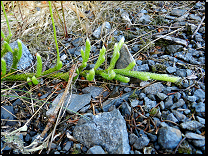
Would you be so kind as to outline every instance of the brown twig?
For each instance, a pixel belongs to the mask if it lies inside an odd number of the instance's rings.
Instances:
[[[56,123],[54,127],[53,133],[52,134],[51,141],[49,145],[49,148],[47,152],[48,154],[50,151],[51,146],[53,139],[53,137],[55,133],[56,127],[58,124],[59,120],[58,120],[61,114],[62,109],[64,104],[65,98],[68,93],[68,90],[72,82],[73,76],[76,70],[77,66],[78,63],[74,64],[73,64],[70,70],[69,74],[69,78],[68,83],[66,87],[64,92],[60,101],[56,107],[54,111],[54,112],[53,116],[52,114],[47,125],[45,129],[44,128],[44,132],[46,130],[48,131],[55,121],[56,117],[59,110],[58,118],[57,117]],[[45,134],[42,133],[41,135],[43,138]],[[60,111],[59,111],[60,106],[61,107]],[[47,127],[48,125],[48,129]]]

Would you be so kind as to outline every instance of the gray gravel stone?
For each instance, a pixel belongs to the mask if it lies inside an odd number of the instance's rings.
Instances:
[[[188,122],[181,123],[180,126],[184,129],[193,130],[193,131],[201,128],[204,127],[200,122],[196,121],[186,121]]]
[[[80,46],[83,40],[82,38],[78,38],[74,40],[73,39],[72,43],[76,48],[77,46],[78,48],[79,44]]]
[[[174,99],[176,103],[181,97],[181,94],[178,92],[174,94]]]
[[[173,9],[170,14],[170,15],[174,16],[178,16],[178,17],[183,15],[187,10],[177,9]]]
[[[200,42],[204,41],[201,34],[197,33],[196,33],[194,37],[196,38],[194,39],[198,42]]]
[[[182,138],[181,131],[177,129],[170,127],[163,127],[159,129],[158,134],[158,142],[160,146],[166,149],[174,149],[178,144]]]
[[[74,138],[83,144],[88,148],[89,148],[95,145],[99,145],[105,148],[109,153],[110,154],[129,154],[130,150],[128,135],[126,127],[126,123],[119,111],[120,110],[114,109],[113,111],[109,112],[104,112],[104,113],[93,116],[92,114],[88,114],[87,118],[91,118],[88,121],[84,118],[80,118],[73,132],[73,134]]]
[[[147,97],[145,97],[144,100],[145,101],[144,110],[148,112],[154,107],[156,106],[156,101],[152,101]]]
[[[141,65],[143,62],[140,60],[138,60],[136,61],[137,65]]]
[[[205,119],[198,116],[196,116],[196,118],[200,123],[205,125]]]
[[[122,115],[130,115],[131,113],[131,108],[127,102],[123,102],[122,105]]]
[[[182,99],[179,99],[179,101],[173,104],[170,109],[172,109],[180,107],[184,105],[185,103],[186,102]]]
[[[150,133],[147,133],[147,135],[149,138],[151,142],[153,142],[157,141],[157,135],[154,135]]]
[[[157,83],[155,83],[147,87],[143,90],[145,92],[143,93],[150,94],[156,95],[159,91],[159,93],[162,92],[165,87],[159,82]]]
[[[82,88],[82,92],[85,94],[90,93],[92,97],[92,98],[96,99],[95,98],[101,94],[104,90],[105,89],[101,87],[91,86],[89,87],[87,87],[83,89]]]
[[[140,65],[137,67],[137,71],[144,71],[148,72],[149,71],[149,67],[148,64],[142,64],[144,65]]]
[[[160,109],[163,110],[165,109],[165,105],[163,101],[161,101],[160,104]]]
[[[105,22],[101,25],[103,26],[100,26],[94,31],[92,35],[98,39],[100,38],[101,32],[102,27],[103,29],[103,34],[101,35],[104,35],[110,32],[111,28],[111,26],[109,22]]]
[[[191,132],[188,132],[184,135],[188,138],[186,139],[194,139],[197,140],[195,139],[200,140],[205,139],[205,137],[201,135]]]
[[[133,51],[135,52],[139,51],[140,47],[140,45],[134,45],[132,48]],[[140,61],[141,61],[141,60],[140,59]]]
[[[156,94],[159,99],[162,100],[163,100],[168,97],[166,94],[162,93],[158,93]]]
[[[176,67],[172,67],[170,66],[166,68],[167,72],[171,74],[172,73],[176,72],[177,67],[176,69]]]
[[[109,108],[114,105],[116,108],[121,105],[124,100],[128,101],[128,96],[129,98],[130,94],[131,96],[134,91],[132,91],[124,94],[120,97],[114,98],[115,99],[110,99],[106,100],[103,104],[103,111],[105,112],[109,111]]]
[[[193,145],[197,147],[201,147],[205,146],[205,139],[201,139],[199,140],[192,140]]]
[[[190,14],[189,17],[190,19],[198,21],[201,21],[201,18],[198,16],[193,15],[195,14]]]
[[[148,144],[150,140],[149,139],[145,134],[140,137],[137,136],[133,133],[129,135],[130,145],[134,145],[132,146],[137,149],[141,149],[148,145]]]
[[[167,54],[171,54],[179,51],[182,50],[183,46],[181,45],[169,45],[165,48],[167,49]]]
[[[184,121],[187,117],[183,114],[176,110],[172,110],[172,112],[178,121]]]
[[[34,61],[33,57],[30,52],[28,48],[24,45],[22,41],[20,40],[22,44],[22,56],[20,60],[17,65],[17,69],[19,70],[23,70],[31,66],[32,64],[33,59]],[[13,61],[13,56],[11,52],[8,52],[4,57],[5,62],[6,60],[7,69],[10,69],[12,65]],[[17,48],[18,50],[18,46],[17,41],[14,42],[9,44],[14,51],[14,48]]]
[[[68,151],[69,151],[72,146],[72,141],[68,141],[64,147],[63,150]]]
[[[140,101],[135,99],[130,102],[132,107],[136,107],[138,104],[139,102]]]
[[[149,15],[144,15],[141,17],[140,18],[138,22],[140,22],[144,24],[147,24],[151,22],[150,17]]]
[[[64,106],[65,108],[67,104],[69,100],[70,100],[69,104],[66,111],[71,114],[73,114],[81,109],[85,106],[90,103],[91,98],[91,94],[89,92],[88,94],[84,94],[80,95],[76,94],[72,94],[72,96],[69,95],[71,94],[66,95],[66,98],[64,102]],[[63,94],[64,93],[60,93],[55,99],[52,104],[52,106],[46,113],[47,117],[48,116],[52,115],[54,111],[56,106],[59,102]],[[69,99],[71,98],[71,100]]]
[[[15,120],[16,118],[11,114],[14,114],[14,110],[13,106],[2,106],[1,109],[1,119]],[[14,121],[8,121],[7,120],[6,125],[12,126],[16,124],[18,122]]]
[[[176,75],[182,77],[186,77],[187,76],[186,69],[176,69]]]
[[[170,108],[173,104],[173,101],[172,96],[168,96],[165,100],[164,104],[166,109]]]
[[[90,148],[87,152],[87,154],[106,154],[104,150],[103,150],[101,146],[94,146]]]
[[[197,98],[195,97],[197,96],[187,96],[187,100],[191,102],[195,102]]]
[[[204,113],[205,111],[205,104],[202,102],[198,102],[200,103],[195,103],[195,104],[191,106],[196,109],[194,110],[198,113]]]
[[[139,99],[142,100],[146,97],[146,94],[144,93],[140,93],[139,95]]]
[[[174,113],[170,113],[167,117],[167,121],[168,120],[172,121],[176,123],[178,122],[177,118],[172,114]]]
[[[194,96],[197,97],[197,101],[199,99],[204,99],[205,97],[205,93],[202,89],[198,89],[194,92]]]

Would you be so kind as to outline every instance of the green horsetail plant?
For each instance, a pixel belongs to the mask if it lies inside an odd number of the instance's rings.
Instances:
[[[19,49],[15,48],[14,49],[13,53],[12,51],[13,57],[13,63],[11,68],[10,73],[15,71],[17,69],[17,65],[20,59],[21,59],[22,53],[22,43],[19,39],[17,40],[18,48]],[[10,46],[9,47],[12,49]]]
[[[53,24],[54,36],[56,46],[57,52],[57,62],[56,66],[55,66],[57,70],[60,70],[62,66],[62,62],[60,61],[59,50],[57,42],[56,31],[54,22],[52,9],[51,5],[51,1],[48,1],[49,5],[49,8],[51,16],[52,24]]]
[[[18,60],[19,62],[17,55],[18,57],[18,49],[16,48],[14,48],[14,50],[12,54],[13,54],[13,62],[12,66],[10,70],[10,73],[14,72],[17,68]]]
[[[18,46],[18,52],[17,57],[19,61],[22,55],[22,44],[20,40],[19,39],[17,40]]]
[[[87,62],[89,58],[91,48],[90,41],[87,37],[86,43],[85,50],[85,52],[82,48],[81,50],[81,54],[82,58],[83,59],[82,64],[79,69],[79,72],[83,70],[87,65]]]
[[[6,62],[2,57],[1,59],[1,72],[2,70],[1,76],[3,77],[6,73]]]
[[[111,59],[110,64],[107,70],[115,69],[114,68],[116,63],[120,56],[120,52],[119,52],[124,42],[124,37],[122,37],[118,44],[116,42],[114,46],[114,50],[113,55]]]
[[[103,63],[105,59],[104,55],[105,51],[104,47],[100,50],[100,54],[98,59],[96,63],[94,68],[89,71],[86,70],[82,72],[82,70],[79,70],[79,73],[84,76],[90,81],[93,80],[95,74],[98,75],[99,75],[108,80],[112,80],[113,79],[118,80],[122,82],[128,83],[130,80],[129,76],[130,77],[133,77],[146,81],[150,79],[165,81],[174,82],[179,82],[179,81],[181,78],[180,77],[170,76],[166,74],[158,74],[147,72],[131,71],[134,67],[137,64],[135,63],[137,62],[133,61],[124,69],[114,69],[116,63],[119,58],[120,54],[119,52],[124,42],[124,38],[122,38],[117,45],[117,42],[114,47],[114,51],[108,69],[104,70],[97,70],[98,67]],[[83,59],[84,64],[87,60],[85,57],[85,54],[83,50],[81,50],[81,55]]]
[[[106,47],[105,49],[104,44],[101,50],[100,49],[100,54],[96,63],[94,67],[95,71],[99,66],[100,68],[100,65],[105,61],[105,57]]]
[[[37,60],[37,66],[36,73],[36,77],[40,77],[42,72],[42,60],[40,55],[39,54],[39,53],[36,54]]]
[[[9,25],[9,23],[5,10],[4,6],[2,1],[1,0],[1,4],[4,14],[7,24],[9,32],[9,34],[6,39],[4,36],[4,41],[8,42],[9,43],[12,36],[11,29]],[[2,34],[4,32],[1,32],[1,36]]]
[[[88,38],[86,40],[85,51],[81,48],[82,63],[81,65],[76,71],[77,76],[74,77],[73,80],[77,79],[77,78],[82,70],[87,66],[87,62],[89,58],[91,48],[90,41]],[[92,76],[91,74],[90,78]],[[91,73],[92,75],[92,70]],[[89,76],[88,77],[89,79]]]
[[[115,73],[120,74],[126,76],[128,76],[138,78],[144,81],[146,81],[150,79],[159,80],[164,81],[175,82],[179,81],[180,77],[170,76],[166,74],[158,74],[147,72],[132,71],[125,69],[114,69]]]
[[[127,83],[130,81],[130,78],[123,76],[119,74],[116,74],[114,79],[122,82]]]
[[[7,41],[4,41],[5,48],[9,51],[13,53],[13,50]]]
[[[105,72],[101,72],[101,74],[100,75],[104,78],[108,80],[111,80],[115,78],[116,74],[113,70],[112,70]]]
[[[94,79],[95,73],[95,71],[93,67],[89,72],[86,77],[88,79],[86,80],[92,81]]]
[[[5,41],[5,36],[2,30],[1,31],[1,36]]]
[[[129,70],[133,69],[136,64],[135,60],[133,61],[124,69]]]

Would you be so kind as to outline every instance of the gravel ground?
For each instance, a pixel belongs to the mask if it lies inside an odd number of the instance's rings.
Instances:
[[[104,80],[97,75],[94,81],[90,82],[80,77],[72,87],[71,94],[73,95],[68,94],[64,104],[68,108],[56,130],[56,137],[52,143],[50,153],[55,154],[144,154],[205,154],[205,148],[205,37],[205,2],[200,1],[189,6],[183,7],[167,5],[163,2],[157,3],[157,7],[153,4],[147,8],[133,12],[118,7],[114,9],[117,14],[117,18],[124,23],[121,27],[117,28],[113,32],[113,17],[108,17],[108,20],[97,27],[89,38],[92,46],[91,51],[90,60],[86,69],[90,69],[94,67],[100,48],[104,45],[109,49],[124,36],[126,45],[121,51],[121,59],[116,63],[116,68],[123,68],[134,59],[136,62],[135,71],[139,71],[159,73],[164,73],[181,77],[183,81],[179,84],[151,80],[147,81],[141,81],[137,79],[133,79],[128,83],[124,83]],[[7,139],[1,134],[1,154],[17,154],[26,152],[24,148],[32,143],[42,132],[46,126],[48,117],[53,111],[53,104],[45,104],[39,114],[31,120],[26,132],[19,133],[16,138]],[[1,133],[10,132],[23,125],[32,115],[24,101],[13,97],[8,98],[1,96],[2,105],[1,110]],[[70,37],[61,41],[60,52],[60,56],[64,66],[69,67],[61,70],[68,73],[72,60],[82,61],[80,49],[85,47],[85,40],[74,32],[70,32]],[[64,91],[65,81],[55,79],[47,84],[41,86],[30,96],[35,99],[33,102],[36,106],[34,111],[38,110],[37,100],[46,100],[54,90],[54,86],[63,81],[62,85],[48,101],[54,104],[58,103]],[[21,63],[19,64],[32,60],[26,45]],[[10,96],[22,95],[22,91],[15,91],[7,94]],[[54,66],[56,62],[52,62],[45,65],[47,69]],[[23,69],[30,67],[32,62],[18,68]],[[28,86],[24,85],[21,90],[28,91]],[[9,55],[5,57],[8,64],[11,59]],[[41,150],[43,154],[47,152],[48,148]],[[109,51],[107,64],[109,62],[111,55]],[[74,113],[74,111],[84,115],[81,116]],[[46,140],[50,131],[44,137]],[[153,30],[157,30],[151,33],[147,33]],[[48,57],[54,57],[50,53]],[[69,105],[66,105],[71,98]],[[99,68],[105,68],[104,65]],[[8,82],[0,82],[5,84]],[[17,87],[14,89],[21,89]]]

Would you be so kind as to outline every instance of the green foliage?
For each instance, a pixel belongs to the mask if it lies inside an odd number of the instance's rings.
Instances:
[[[32,79],[33,84],[37,85],[39,83],[35,76],[33,76]]]
[[[18,49],[16,48],[14,48],[13,55],[13,63],[11,68],[10,73],[14,72],[17,68],[18,61],[19,61],[17,56],[18,54]]]
[[[22,55],[22,44],[20,40],[19,39],[17,40],[18,46],[18,51],[17,58],[19,61]]]
[[[37,59],[37,63],[36,76],[37,77],[41,76],[42,70],[42,60],[40,55],[39,54],[38,52],[36,55]]]
[[[62,62],[60,61],[59,50],[57,40],[56,34],[55,23],[54,22],[52,9],[51,5],[51,1],[48,1],[49,5],[50,15],[51,13],[51,18],[53,26],[54,33],[54,37],[57,50],[57,61],[56,68],[57,70],[61,69],[62,65]]]
[[[9,44],[5,41],[4,40],[4,45],[8,52],[9,51],[13,53],[13,50]]]
[[[100,54],[98,59],[95,65],[94,69],[96,70],[105,60],[105,56],[106,48],[105,49],[104,45],[100,51]]]
[[[27,76],[27,81],[29,85],[32,85],[32,82],[28,82],[32,80],[28,77]]]
[[[124,37],[122,37],[122,38],[117,45],[117,42],[114,46],[114,50],[112,58],[110,62],[110,64],[107,70],[110,70],[114,68],[116,63],[120,56],[120,53],[119,52],[124,42]]]
[[[91,46],[90,41],[87,37],[86,43],[85,50],[81,49],[82,63],[78,69],[76,69],[77,76],[74,77],[75,80],[80,74],[84,76],[90,81],[94,80],[95,75],[99,75],[108,80],[114,80],[112,79],[118,80],[122,82],[127,83],[131,80],[129,77],[133,77],[138,78],[145,81],[152,79],[164,81],[175,82],[173,83],[179,82],[180,78],[178,77],[170,76],[166,74],[158,74],[146,72],[131,71],[134,67],[137,62],[133,61],[124,69],[114,69],[116,63],[120,56],[120,50],[124,43],[124,37],[117,43],[115,43],[113,55],[110,61],[110,64],[106,70],[97,70],[102,64],[105,60],[105,55],[106,49],[104,45],[100,51],[100,54],[96,63],[94,67],[90,70],[83,70],[87,66],[87,62],[89,58],[90,54]],[[36,74],[32,73],[28,73],[13,75],[6,76],[3,80],[23,80],[27,81],[32,81],[35,85],[39,83],[36,77],[45,76],[50,77],[54,77],[63,79],[67,81],[69,77],[67,73],[53,73],[62,68],[62,62],[60,61],[59,52],[56,35],[56,31],[54,22],[52,9],[50,0],[49,3],[49,8],[51,16],[53,27],[54,33],[54,37],[57,50],[57,63],[55,67],[42,72],[42,63],[41,56],[37,53],[37,69]],[[1,54],[6,54],[6,52],[11,51],[13,55],[13,62],[12,67],[10,71],[11,73],[17,69],[17,64],[20,59],[22,55],[22,44],[20,40],[17,40],[18,45],[18,49],[15,48],[14,50],[10,47],[9,42],[12,34],[8,22],[9,36],[6,38],[3,32],[1,30],[1,35],[4,40],[4,43],[2,47]],[[6,68],[5,61],[1,59],[2,65],[2,76],[6,74]],[[2,7],[6,18],[8,23],[4,8]]]
[[[92,81],[94,79],[95,73],[94,68],[92,68],[89,72],[86,77],[88,79],[86,80]]]
[[[2,78],[6,73],[6,62],[2,57],[1,60],[1,66],[2,74]]]

